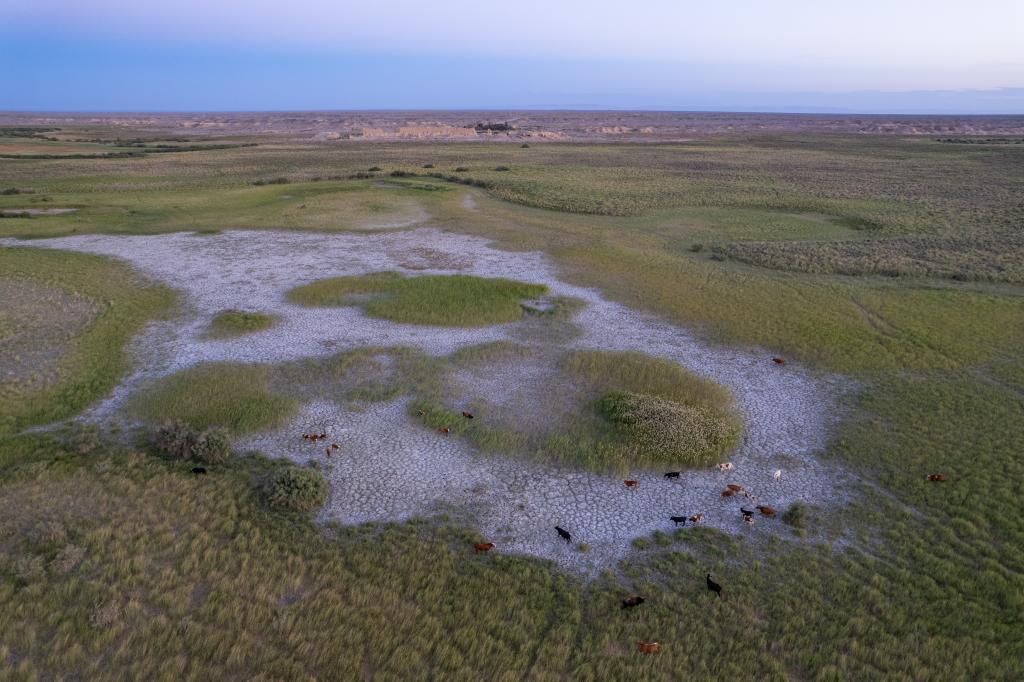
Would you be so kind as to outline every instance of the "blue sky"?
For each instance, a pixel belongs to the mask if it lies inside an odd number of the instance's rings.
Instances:
[[[944,113],[1024,113],[1024,3],[1020,0],[976,0],[970,5],[942,0],[843,1],[764,0],[637,0],[632,3],[521,0],[490,5],[478,1],[355,3],[338,0],[292,0],[271,5],[250,0],[75,0],[0,0],[0,110],[150,111],[423,108],[631,108],[700,110]]]

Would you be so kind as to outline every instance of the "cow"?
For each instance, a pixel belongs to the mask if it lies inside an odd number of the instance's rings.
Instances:
[[[317,439],[324,440],[327,438],[327,434],[325,433],[321,433],[318,437],[319,438]]]
[[[651,654],[660,652],[660,644],[657,642],[652,642],[648,643],[641,640],[638,643],[638,651],[642,653]]]
[[[786,360],[780,357],[772,357],[772,362],[776,365],[780,366],[784,366],[786,364]]]
[[[677,471],[667,472],[663,474],[664,478],[669,479],[676,479],[680,478],[681,472]]]
[[[473,419],[474,417],[470,412],[466,411],[462,411],[462,416],[467,419]]]
[[[692,523],[697,524],[701,523],[704,518],[704,514],[700,513],[702,514],[698,514],[690,516],[689,519]]]
[[[200,466],[196,466],[191,469],[191,473],[198,475],[202,475],[207,473],[207,468]]]
[[[782,474],[782,473],[781,469],[776,469],[773,474],[773,478],[775,482],[780,482]]]
[[[325,448],[325,455],[326,457],[330,457],[332,452],[332,450],[330,447],[326,447],[328,448]]]
[[[927,476],[927,480],[931,482],[944,482],[948,481],[948,475],[941,473],[937,473],[935,474],[931,474]]]
[[[733,469],[733,464],[730,462],[726,462],[724,463],[720,463],[717,465],[718,469],[724,471],[728,471]]]
[[[776,517],[776,511],[771,507],[762,505],[758,505],[756,508],[763,516],[770,517]]]
[[[622,600],[621,605],[622,603],[621,609],[627,609],[632,608],[640,605],[645,602],[644,598],[640,596],[634,596],[629,598]]]
[[[638,487],[638,481],[630,479],[628,479],[624,481],[625,486],[630,489],[634,489]]]
[[[706,583],[708,590],[714,592],[719,598],[721,597],[722,589],[721,585],[716,582],[712,580],[710,572],[706,574]]]
[[[494,549],[495,544],[491,542],[484,542],[482,543],[474,543],[475,553],[485,553],[489,552],[493,547]]]
[[[450,435],[451,430],[450,427],[444,426],[445,427],[440,427],[436,430],[440,433],[447,436]]]
[[[739,492],[744,491],[744,490],[743,486],[736,484],[727,484],[727,486],[726,487],[734,492]]]
[[[686,516],[669,516],[670,520],[677,526],[681,524],[685,525],[687,518]]]
[[[743,521],[749,524],[752,524],[754,519],[753,520],[754,511],[745,509],[741,507],[740,511],[741,511]]]
[[[571,542],[571,534],[567,531],[559,526],[555,526],[555,529],[558,534],[567,544]]]
[[[723,490],[721,494],[721,496],[726,498],[731,497],[736,493],[732,489],[726,488],[728,489]]]
[[[340,449],[341,446],[340,445],[336,443],[332,443],[330,447],[331,450],[336,450]]]

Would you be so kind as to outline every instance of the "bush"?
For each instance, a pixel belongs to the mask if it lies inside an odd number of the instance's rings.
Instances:
[[[93,451],[102,445],[102,441],[99,427],[94,424],[87,424],[77,423],[72,426],[67,439],[67,444],[70,449],[78,454],[87,454]]]
[[[468,172],[468,167],[460,166],[454,169],[455,172]]]
[[[525,143],[524,142],[521,146],[521,148],[529,148],[530,146],[529,144]]]
[[[500,165],[496,167],[492,170],[502,172],[511,170],[509,166]]]
[[[194,431],[182,420],[174,420],[165,423],[156,430],[154,440],[156,446],[161,453],[171,459],[178,459],[182,460],[190,459],[195,437]]]
[[[423,165],[422,168],[427,169],[432,169],[435,167],[434,164],[429,163]]]
[[[231,456],[231,443],[228,430],[217,427],[213,427],[197,432],[182,420],[175,420],[166,423],[157,429],[155,436],[156,446],[164,455],[172,459],[182,460],[195,459],[210,464],[224,463]]]
[[[809,515],[809,511],[805,504],[797,502],[791,505],[782,515],[783,522],[795,528],[802,529],[806,527]]]
[[[412,172],[400,170],[395,170],[390,173],[391,177],[414,177],[417,175]]]
[[[383,169],[377,166],[374,166],[370,168],[369,167],[368,172],[379,172]]]
[[[690,246],[690,251],[695,253],[700,252],[702,251],[704,247],[703,244],[699,243],[695,243]]]
[[[257,186],[268,185],[289,184],[290,180],[285,177],[279,177],[271,179],[254,181],[252,184]]]
[[[328,486],[322,474],[318,471],[313,469],[294,466],[287,466],[274,476],[267,488],[267,499],[271,507],[283,510],[305,512],[311,511],[321,506],[326,502],[328,493]]]
[[[204,430],[195,437],[191,452],[191,457],[207,464],[217,464],[225,462],[231,456],[231,442],[229,434],[226,429],[215,427]]]

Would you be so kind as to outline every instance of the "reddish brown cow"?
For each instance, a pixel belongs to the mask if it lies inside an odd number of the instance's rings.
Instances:
[[[772,362],[777,365],[782,366],[786,364],[786,360],[780,357],[772,357]]]
[[[767,517],[776,517],[776,511],[771,507],[762,505],[758,505],[756,508],[761,514]]]
[[[625,486],[628,488],[633,489],[637,487],[638,485],[638,481],[629,479],[624,481]]]
[[[736,484],[727,484],[727,488],[735,492],[740,492],[744,490],[743,486]]]
[[[465,418],[469,419],[473,419],[474,417],[471,413],[466,411],[462,411],[462,416]]]
[[[340,449],[340,445],[336,443],[332,443],[330,447],[333,451],[334,450]]]
[[[446,427],[441,427],[437,429],[440,434],[446,435],[446,436],[450,434],[451,430],[449,427],[445,426]]]
[[[474,548],[476,553],[487,553],[496,545],[491,542],[485,542],[483,543],[474,543]]]
[[[694,515],[689,517],[689,518],[692,523],[697,524],[702,522],[704,518],[704,514],[698,514]]]
[[[736,492],[731,489],[726,488],[728,489],[723,490],[721,494],[722,497],[726,497],[727,498],[733,496]]]
[[[660,652],[660,644],[657,642],[651,642],[649,643],[641,640],[637,643],[639,652],[648,654]]]
[[[946,474],[938,473],[936,474],[931,474],[927,476],[927,480],[933,482],[943,482],[948,481],[948,477]]]

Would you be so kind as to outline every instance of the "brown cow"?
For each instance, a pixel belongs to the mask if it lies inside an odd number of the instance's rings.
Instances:
[[[646,654],[656,653],[660,652],[660,644],[657,642],[652,642],[648,643],[641,640],[637,642],[638,646],[638,651],[642,653],[648,653]]]
[[[736,492],[731,489],[726,488],[728,489],[723,490],[721,494],[722,497],[726,497],[727,498],[733,496]]]
[[[469,419],[473,419],[474,417],[471,413],[466,411],[462,411],[462,413],[461,413],[463,417]]]
[[[761,514],[767,517],[776,517],[776,511],[771,507],[762,505],[758,505],[756,508]]]
[[[634,489],[638,486],[638,481],[630,479],[628,479],[624,481],[624,483],[627,488]]]
[[[780,366],[784,366],[786,363],[785,359],[784,359],[780,357],[773,357],[772,360],[773,363]]]
[[[702,522],[704,518],[704,514],[698,514],[694,515],[689,517],[689,518],[692,523],[697,524]]]
[[[332,452],[330,447],[326,448],[325,449],[325,455],[326,457],[330,457]]]
[[[330,449],[335,450],[340,449],[340,445],[336,443],[332,443],[330,447]]]
[[[441,427],[437,429],[439,433],[443,434],[444,435],[450,435],[451,430],[449,427],[445,426],[446,427]]]
[[[474,543],[474,548],[476,553],[487,553],[496,545],[491,542],[485,542],[483,543]]]
[[[740,492],[744,490],[743,486],[736,484],[727,484],[727,488],[735,492]]]
[[[937,473],[935,474],[931,474],[927,476],[927,480],[933,482],[944,482],[948,481],[948,475],[941,473]]]

